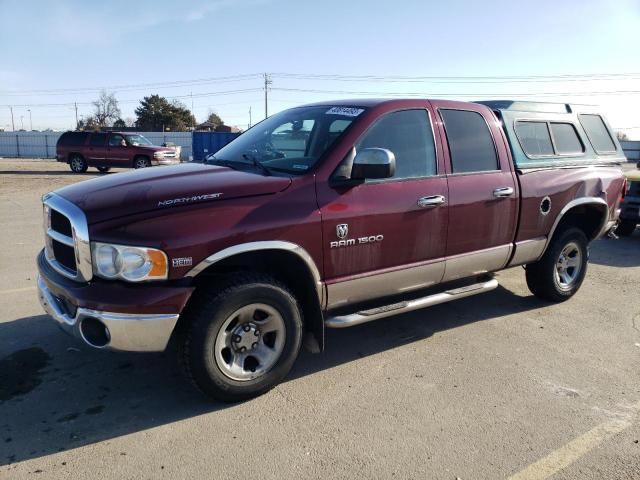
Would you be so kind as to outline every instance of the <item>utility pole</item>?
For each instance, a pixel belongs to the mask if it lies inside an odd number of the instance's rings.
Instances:
[[[24,126],[23,117],[25,116],[21,115],[20,117],[21,125],[21,130],[24,130]]]
[[[195,118],[194,109],[193,94],[194,93],[190,92],[191,98],[191,106],[192,124],[192,129],[195,130]]]
[[[250,105],[249,110],[249,121],[248,128],[251,128],[252,122],[252,109]]]
[[[77,102],[74,102],[75,112],[76,126],[75,128],[77,131],[78,127],[78,115]]]
[[[29,114],[30,126],[30,130],[33,131],[32,118],[32,114],[31,109],[28,109]]]
[[[10,106],[11,117],[12,125],[12,131],[15,131],[14,117],[13,112],[12,106]]]
[[[265,99],[264,97],[265,103],[265,118],[269,117],[268,116],[268,96],[269,86],[273,83],[269,75],[270,74],[264,73],[264,91]]]

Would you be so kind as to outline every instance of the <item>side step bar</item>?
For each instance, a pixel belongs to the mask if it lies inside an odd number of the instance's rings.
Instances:
[[[408,301],[400,302],[354,313],[327,318],[324,325],[329,328],[345,328],[391,316],[412,311],[466,297],[490,291],[498,287],[498,281],[493,278],[488,281],[467,286],[438,293]]]

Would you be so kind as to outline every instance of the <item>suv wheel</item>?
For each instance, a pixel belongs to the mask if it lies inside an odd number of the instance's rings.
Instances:
[[[137,157],[134,161],[134,168],[137,168],[136,169],[149,167],[152,165],[151,164],[148,158],[140,156],[141,157]]]
[[[621,220],[615,231],[616,234],[620,236],[628,236],[632,235],[635,230],[636,226],[636,221],[632,220]]]
[[[102,166],[98,166],[97,168],[101,173],[105,173],[109,171],[110,169],[110,167]]]
[[[588,254],[588,241],[583,231],[577,228],[570,228],[555,236],[541,259],[537,262],[526,266],[526,276],[527,284],[531,292],[538,297],[547,300],[556,302],[565,301],[574,295],[579,289],[584,279],[587,270]]]
[[[224,401],[239,401],[251,398],[266,392],[282,381],[290,370],[300,350],[302,335],[302,315],[296,299],[286,287],[270,277],[256,274],[235,275],[224,286],[203,292],[194,300],[183,317],[183,338],[180,344],[180,359],[187,375],[198,388],[212,398]]]
[[[81,155],[75,153],[70,159],[69,163],[71,171],[75,173],[82,173],[86,172],[88,167],[87,163]]]

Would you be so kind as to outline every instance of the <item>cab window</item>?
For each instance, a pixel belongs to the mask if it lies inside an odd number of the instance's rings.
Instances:
[[[440,111],[444,124],[451,159],[452,173],[467,173],[499,170],[499,165],[494,143],[486,121],[478,112],[463,110],[454,110],[442,109]]]
[[[367,148],[382,148],[390,150],[395,156],[396,162],[396,168],[395,175],[390,180],[425,177],[436,175],[437,169],[436,154],[434,140],[427,111],[420,109],[413,109],[389,113],[377,121],[361,138],[356,145],[356,151]]]

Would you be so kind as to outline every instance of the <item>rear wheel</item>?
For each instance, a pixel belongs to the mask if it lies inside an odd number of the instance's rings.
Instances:
[[[82,156],[78,154],[75,154],[71,156],[69,163],[71,171],[75,173],[82,173],[86,172],[88,167],[87,163]]]
[[[527,284],[531,292],[538,297],[549,301],[560,302],[571,298],[579,289],[586,275],[588,258],[588,241],[583,231],[577,228],[568,228],[554,237],[542,258],[537,262],[526,266],[526,276]]]
[[[109,171],[110,169],[110,167],[102,166],[98,166],[97,168],[101,173],[105,173]]]
[[[615,233],[620,236],[628,236],[632,235],[635,230],[636,226],[636,222],[632,220],[621,220],[619,224],[616,229]]]
[[[212,398],[224,401],[240,401],[260,395],[277,385],[289,372],[300,350],[302,335],[302,315],[296,299],[286,287],[270,277],[255,274],[230,277],[225,285],[199,294],[183,317],[183,338],[180,343],[180,359],[187,375],[198,388]]]
[[[140,156],[135,158],[134,163],[134,168],[137,168],[135,169],[150,167],[151,165],[149,159],[145,157]]]

